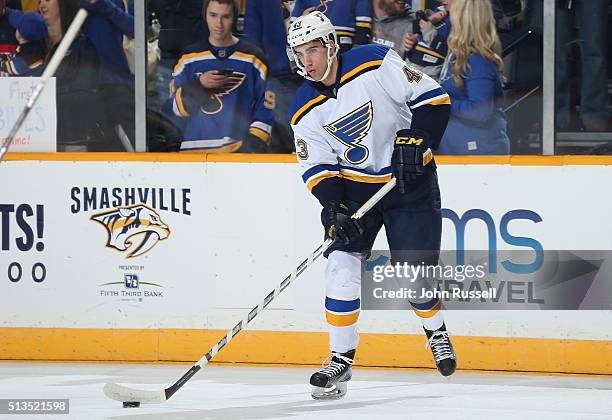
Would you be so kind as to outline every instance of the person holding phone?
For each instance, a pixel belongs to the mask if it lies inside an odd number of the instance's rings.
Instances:
[[[232,0],[205,0],[203,6],[203,17],[207,24],[210,34],[207,40],[200,41],[186,48],[174,69],[170,90],[171,94],[170,105],[175,115],[188,119],[181,145],[181,151],[213,153],[264,153],[268,151],[273,120],[272,106],[266,101],[265,91],[268,68],[259,49],[251,44],[239,39],[232,34],[238,14],[237,4]]]

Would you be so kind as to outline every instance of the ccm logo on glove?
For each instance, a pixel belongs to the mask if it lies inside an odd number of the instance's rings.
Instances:
[[[395,144],[398,145],[413,145],[420,146],[423,144],[424,140],[423,138],[411,137],[401,136],[397,136],[395,140]]]

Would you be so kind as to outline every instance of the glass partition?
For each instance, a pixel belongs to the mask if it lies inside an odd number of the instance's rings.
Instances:
[[[208,97],[198,97],[203,106],[194,112],[208,115],[200,121],[202,127],[214,127],[214,135],[202,130],[194,135],[194,116],[188,112],[189,102],[194,100],[186,83],[202,83],[201,75],[211,66],[192,64],[217,61],[217,69],[235,78],[237,70],[229,68],[230,61],[221,55],[232,51],[208,45],[209,29],[201,10],[202,2],[198,0],[176,2],[152,1],[148,4],[149,24],[158,20],[160,29],[158,45],[162,57],[149,72],[147,87],[147,150],[152,151],[179,151],[184,138],[188,137],[190,141],[211,140],[206,147],[191,149],[209,152],[229,152],[240,150],[232,147],[233,128],[241,127],[242,111],[239,107],[222,119],[214,118],[219,104],[229,111],[229,93],[235,86],[228,82],[229,92],[210,90]],[[543,0],[518,0],[513,1],[492,1],[494,17],[502,48],[503,70],[500,76],[502,94],[494,99],[496,124],[504,129],[509,140],[509,147],[505,154],[541,154],[543,149],[543,58]],[[255,45],[264,51],[264,62],[269,73],[263,102],[274,114],[273,122],[251,116],[251,127],[237,136],[241,141],[254,133],[264,137],[269,136],[269,145],[264,152],[293,153],[292,134],[288,123],[287,109],[302,79],[295,74],[295,67],[286,56],[284,35],[292,14],[296,15],[293,2],[277,2],[261,10],[260,2],[237,2],[239,19],[233,30],[234,35]],[[428,19],[442,7],[450,8],[452,2],[428,0],[399,2],[403,10],[398,11],[398,18],[404,20],[400,35],[418,33],[420,46],[432,47],[436,31],[444,32]],[[372,41],[392,46],[393,39],[384,39],[384,19],[379,19],[375,7],[372,14]],[[437,63],[438,69],[430,73],[427,54],[418,58],[420,64],[398,46],[397,50],[409,63],[440,80],[441,62]],[[227,132],[215,130],[231,119]],[[263,32],[277,32],[273,42]],[[482,121],[472,122],[476,131],[481,130]],[[441,47],[442,62],[448,50]],[[198,72],[197,78],[184,72]],[[332,5],[328,5],[324,12],[331,12]],[[213,143],[219,147],[207,147]],[[264,134],[256,129],[263,128]]]
[[[110,1],[88,6],[88,17],[55,75],[57,96],[57,137],[58,151],[134,151],[135,134],[134,113],[134,40],[134,13],[132,1],[119,5]],[[71,22],[80,2],[40,2],[40,11],[49,29],[49,56],[53,53],[56,45],[68,28],[64,21]],[[55,7],[59,10],[60,22],[56,21]],[[61,32],[61,36],[55,36],[57,27]]]
[[[187,63],[203,59],[205,51],[196,45],[206,43],[211,35],[202,12],[202,0],[152,0],[145,2],[126,1],[102,1],[89,7],[89,17],[56,74],[57,151],[180,151],[190,120],[182,97],[176,100],[176,77]],[[609,154],[612,147],[610,116],[612,68],[608,63],[612,50],[608,27],[612,20],[612,0],[593,0],[587,3],[573,0],[490,0],[502,49],[503,69],[501,76],[503,96],[495,98],[494,108],[507,133],[510,154]],[[268,145],[262,150],[253,149],[247,151],[293,153],[292,134],[287,121],[287,108],[301,80],[286,54],[284,34],[293,12],[294,1],[283,1],[260,10],[253,5],[261,2],[236,1],[237,22],[232,27],[232,34],[263,49],[262,57],[248,51],[241,51],[243,59],[251,62],[256,74],[268,74],[261,98],[263,117],[243,116],[240,107],[233,108],[227,124],[227,133],[217,134],[217,152],[243,151],[231,145],[233,136],[244,142],[258,138]],[[414,0],[398,2],[405,25],[400,27],[401,36],[418,33],[417,44],[436,53],[432,40],[443,31],[434,20],[441,7],[452,10],[452,1]],[[35,71],[21,76],[39,76],[68,26],[80,6],[78,0],[41,2],[39,12],[47,28],[38,59],[30,63]],[[216,47],[209,51],[219,63],[218,69],[227,77],[224,85],[201,98],[203,113],[213,113],[220,104],[228,112],[227,96],[243,82],[241,70],[227,66],[222,55],[230,51]],[[17,20],[18,0],[0,0],[2,29],[0,44],[1,76],[18,76],[8,72],[6,64],[16,52],[19,42],[15,35]],[[371,41],[393,46],[413,67],[436,59],[436,54],[417,57],[397,46],[383,31],[385,23],[373,8]],[[272,45],[260,34],[272,28],[277,32]],[[218,128],[220,119],[203,124]],[[438,51],[445,62],[447,50]],[[441,70],[436,77],[443,83]],[[244,128],[241,121],[251,118]],[[197,140],[197,134],[191,133],[191,140]],[[237,137],[232,130],[242,131]]]
[[[82,6],[88,14],[55,73],[55,79],[47,84],[42,96],[17,135],[11,151],[44,151],[48,150],[67,151],[133,151],[135,138],[134,121],[134,79],[130,53],[134,44],[134,32],[133,1],[118,2],[108,1],[92,3],[75,0],[50,0],[37,2],[13,0],[0,0],[0,87],[3,105],[0,132],[5,135],[13,125],[25,104],[24,100],[40,81],[40,77],[73,23]]]
[[[555,108],[556,154],[612,154],[612,127],[610,123],[610,95],[612,91],[612,68],[609,64],[612,54],[612,43],[610,39],[609,28],[612,23],[612,2],[608,0],[572,1],[556,1],[555,14]]]

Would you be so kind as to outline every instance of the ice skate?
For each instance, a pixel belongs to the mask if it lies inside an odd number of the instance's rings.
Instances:
[[[431,349],[437,368],[441,375],[446,376],[450,376],[455,372],[456,366],[456,356],[449,335],[444,325],[441,328],[435,331],[425,330],[428,340],[426,347]]]
[[[347,389],[347,382],[351,379],[352,373],[352,365],[355,353],[355,350],[351,350],[345,353],[332,353],[332,357],[330,363],[322,369],[311,376],[310,383],[313,386],[311,394],[313,398],[318,400],[335,399],[339,399],[346,395]]]

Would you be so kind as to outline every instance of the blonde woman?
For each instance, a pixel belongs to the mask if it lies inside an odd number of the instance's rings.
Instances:
[[[451,97],[451,114],[447,128],[440,145],[438,153],[443,154],[468,155],[497,155],[509,153],[509,141],[506,129],[506,121],[501,106],[503,98],[502,82],[503,64],[501,57],[501,46],[497,34],[491,3],[487,0],[453,0],[450,16],[452,30],[448,39],[449,52],[441,76],[442,86]]]

